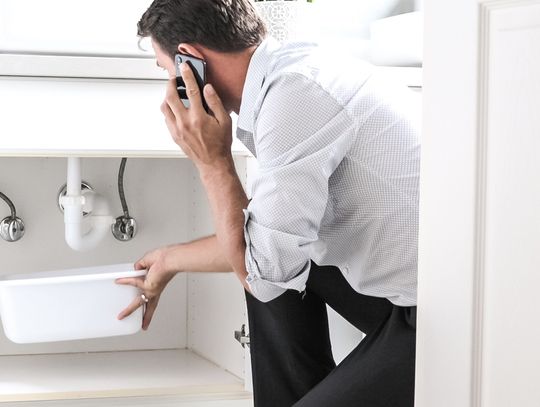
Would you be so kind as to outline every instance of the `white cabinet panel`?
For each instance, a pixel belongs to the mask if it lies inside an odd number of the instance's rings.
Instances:
[[[91,156],[180,156],[184,154],[173,141],[167,129],[160,107],[165,94],[165,82],[156,81],[68,79],[9,78],[0,78],[0,156],[63,156],[68,155]],[[246,154],[246,150],[236,138],[233,151],[239,154]]]
[[[498,407],[513,405],[524,407],[534,407],[540,404],[539,372],[540,358],[540,316],[538,312],[538,288],[540,284],[540,185],[540,117],[537,110],[540,105],[540,3],[535,6],[514,8],[493,11],[489,41],[489,99],[486,147],[486,235],[484,301],[482,400],[485,406]]]
[[[540,163],[540,119],[538,113],[540,102],[540,0],[453,0],[436,0],[425,4],[424,115],[420,219],[419,294],[416,407],[504,407],[508,406],[533,407],[540,405],[539,372],[540,319],[538,315],[538,294],[540,261],[538,232],[540,228]]]
[[[58,80],[20,79],[0,79],[0,110],[2,114],[0,137],[2,150],[50,150],[54,151],[69,150],[147,150],[169,150],[174,148],[159,108],[164,95],[164,87],[161,83],[122,81]]]
[[[245,377],[245,360],[244,349],[234,337],[234,332],[241,329],[242,325],[247,323],[247,319],[244,290],[242,285],[234,273],[188,273],[187,277],[188,293],[188,321],[189,329],[187,333],[188,347],[198,354],[202,354],[211,361],[221,366],[227,366],[227,370],[240,377]],[[212,234],[214,229],[209,204],[202,184],[194,183],[191,193],[194,204],[191,210],[193,229],[195,236],[206,236]],[[245,185],[247,174],[246,159],[236,159],[235,163],[237,172],[241,181]]]

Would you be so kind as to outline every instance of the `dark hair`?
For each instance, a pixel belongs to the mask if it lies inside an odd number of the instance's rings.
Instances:
[[[162,49],[172,57],[177,52],[177,48],[180,43],[197,43],[215,51],[228,52],[236,52],[260,44],[266,35],[266,27],[249,0],[154,0],[138,23],[138,35],[142,37],[151,36],[159,45]]]

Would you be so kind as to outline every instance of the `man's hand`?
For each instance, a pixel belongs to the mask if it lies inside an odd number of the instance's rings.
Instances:
[[[174,140],[194,163],[200,171],[210,168],[218,167],[224,164],[228,166],[232,163],[231,147],[232,141],[232,125],[230,116],[225,109],[219,97],[211,85],[206,85],[204,89],[204,96],[212,114],[206,113],[203,107],[201,96],[196,80],[191,69],[186,63],[182,63],[181,67],[187,93],[190,103],[189,109],[184,106],[177,93],[175,78],[168,81],[166,97],[161,107],[168,128]]]
[[[119,279],[115,282],[124,285],[131,285],[140,289],[148,299],[145,309],[142,328],[146,331],[150,324],[162,293],[166,286],[179,271],[174,267],[177,263],[176,258],[181,246],[177,245],[173,245],[158,249],[148,253],[134,265],[136,270],[148,270],[146,277],[125,278]],[[122,319],[130,315],[136,310],[143,305],[141,300],[138,296],[129,306],[118,315],[118,319]]]

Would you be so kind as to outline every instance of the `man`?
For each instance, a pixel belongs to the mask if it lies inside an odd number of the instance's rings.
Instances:
[[[408,91],[375,71],[371,66],[331,51],[323,53],[310,43],[280,44],[266,36],[266,29],[248,0],[155,0],[138,23],[139,35],[151,37],[158,64],[169,72],[171,79],[161,108],[171,135],[196,166],[211,205],[216,234],[197,241],[167,247],[148,253],[135,267],[149,270],[145,280],[127,279],[119,282],[139,286],[148,301],[142,327],[147,330],[164,287],[180,271],[208,272],[228,270],[235,273],[246,290],[250,328],[255,405],[259,407],[379,406],[413,407],[415,345],[419,151],[418,132],[413,119]],[[330,347],[326,303],[366,334],[366,339],[336,368]],[[254,183],[251,202],[247,198],[236,173],[230,150],[232,139],[230,111],[239,113],[237,135],[259,160],[260,171]],[[208,84],[201,96],[190,68],[182,66],[191,108],[185,108],[176,93],[173,57],[178,52],[206,60]],[[118,317],[123,318],[142,305],[138,299]],[[201,97],[206,98],[211,114],[203,110]]]

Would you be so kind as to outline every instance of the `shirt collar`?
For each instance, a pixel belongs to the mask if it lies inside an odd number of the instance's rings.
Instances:
[[[273,54],[282,45],[272,37],[268,37],[259,45],[253,54],[250,61],[243,89],[241,103],[238,117],[237,126],[243,130],[248,132],[253,133],[254,114],[255,104],[265,79]]]

